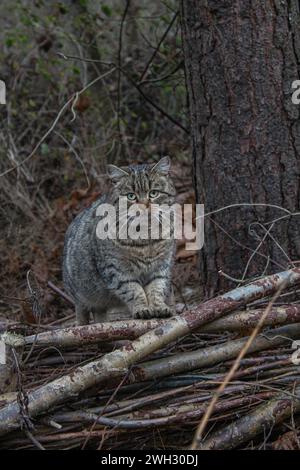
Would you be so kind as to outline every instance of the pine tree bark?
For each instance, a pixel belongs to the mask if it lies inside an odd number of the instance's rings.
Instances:
[[[205,204],[205,212],[210,212],[225,206],[242,203],[276,205],[294,212],[299,211],[300,137],[299,105],[292,104],[292,81],[299,79],[300,65],[300,18],[298,1],[261,0],[181,0],[182,34],[191,129],[194,179],[197,202]],[[219,269],[237,280],[284,269],[292,262],[300,258],[299,216],[288,216],[284,211],[266,206],[245,206],[227,209],[205,218],[205,245],[201,251],[199,268],[204,292],[209,297],[218,291],[232,287],[232,281],[218,274]],[[283,216],[287,216],[273,225],[266,223]],[[270,234],[266,233],[271,226]],[[252,254],[258,248],[258,253]]]

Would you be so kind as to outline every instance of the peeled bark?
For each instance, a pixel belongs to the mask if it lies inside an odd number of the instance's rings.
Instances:
[[[296,0],[264,2],[259,0],[228,1],[220,0],[182,0],[182,33],[192,141],[194,179],[197,203],[204,203],[206,213],[232,204],[255,203],[281,206],[292,212],[299,211],[300,133],[299,106],[292,103],[292,81],[299,79],[300,61],[300,25],[299,4]],[[272,240],[266,232],[272,225],[259,225],[288,214],[279,209],[255,206],[229,208],[205,219],[205,244],[200,253],[199,269],[204,293],[210,296],[233,285],[228,279],[217,274],[220,269],[233,278],[242,279],[249,258],[265,236],[265,240],[253,258],[245,274],[247,279],[262,273],[267,264],[272,271],[284,268],[300,256],[299,218],[288,216],[275,224],[271,231]]]

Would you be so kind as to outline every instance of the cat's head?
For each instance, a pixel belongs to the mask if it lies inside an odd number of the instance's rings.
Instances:
[[[114,165],[108,165],[107,172],[112,184],[111,196],[113,204],[117,203],[120,197],[126,197],[129,204],[141,204],[148,207],[152,204],[163,204],[172,205],[175,201],[176,191],[170,176],[170,166],[171,164],[169,156],[165,156],[154,164],[149,164],[131,165],[127,167],[118,167]]]

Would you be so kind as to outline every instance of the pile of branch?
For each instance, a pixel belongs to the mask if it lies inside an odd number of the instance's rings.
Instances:
[[[297,303],[281,304],[282,290],[295,290],[300,282],[300,269],[295,269],[266,277],[205,302],[167,320],[131,320],[85,326],[44,330],[24,337],[17,345],[8,343],[10,335],[6,335],[6,348],[12,350],[16,366],[17,388],[0,394],[0,448],[68,448],[136,449],[148,447],[165,448],[190,448],[197,425],[204,417],[212,397],[231,371],[232,376],[218,397],[207,422],[205,436],[197,440],[196,448],[205,449],[254,448],[278,448],[277,436],[293,432],[295,447],[298,442],[297,414],[300,410],[300,377],[294,341],[300,339],[300,307]],[[263,319],[263,325],[256,335],[251,333]],[[236,365],[236,358],[244,349],[245,353]],[[277,293],[278,298],[270,304],[270,299]],[[143,432],[150,427],[151,433]]]

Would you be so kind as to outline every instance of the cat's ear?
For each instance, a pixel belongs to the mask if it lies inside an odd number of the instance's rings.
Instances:
[[[171,163],[170,157],[168,156],[164,156],[152,167],[151,172],[154,172],[159,173],[166,176],[169,174]]]
[[[118,182],[122,178],[129,175],[129,174],[126,170],[126,168],[121,168],[111,164],[110,164],[108,165],[107,166],[107,173],[112,182],[114,183]]]

